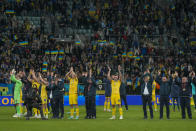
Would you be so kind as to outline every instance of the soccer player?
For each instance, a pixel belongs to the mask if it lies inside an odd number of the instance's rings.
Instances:
[[[41,73],[39,73],[39,77],[40,83],[43,85],[40,86],[41,90],[41,94],[40,97],[41,95],[42,104],[43,112],[45,116],[45,118],[49,119],[48,118],[48,113],[47,100],[48,102],[47,98],[48,98],[47,94],[46,87],[48,84],[47,79],[43,78],[42,79]]]
[[[38,93],[39,91],[40,84],[38,79],[35,75],[34,69],[33,71],[31,68],[30,72],[30,76],[29,74],[28,79],[32,84],[32,88],[35,88],[37,91]],[[40,111],[38,109],[34,108],[33,107],[33,111],[35,115],[34,118],[41,118]]]
[[[78,100],[77,102],[78,96],[78,88],[77,90],[78,84],[78,79],[76,74],[73,70],[73,67],[71,67],[69,72],[67,73],[65,77],[69,80],[69,87],[70,85],[69,90],[69,103],[71,108],[70,111],[70,118],[68,119],[73,119],[74,117],[74,105],[76,109],[76,119],[79,119],[79,113]]]
[[[110,112],[111,111],[110,108],[111,94],[111,84],[109,80],[105,78],[103,80],[105,91],[105,100],[104,107],[104,111],[106,111]]]
[[[157,84],[155,80],[154,80],[152,84],[152,103],[154,104],[154,108],[155,112],[157,111],[157,107],[156,98],[156,85],[157,87],[156,83]]]
[[[112,81],[111,82],[111,87],[112,91],[111,96],[112,112],[112,117],[109,119],[116,119],[116,106],[118,106],[119,110],[120,118],[118,119],[123,119],[123,113],[121,105],[120,92],[120,87],[122,79],[122,75],[120,70],[121,68],[119,64],[118,68],[118,72],[111,76],[110,77],[111,69],[108,65],[109,72],[108,70],[108,76],[107,74],[108,80]]]
[[[12,116],[16,118],[17,117],[21,117],[21,112],[19,111],[21,111],[20,107],[21,109],[20,100],[21,97],[20,96],[22,85],[21,79],[23,74],[21,71],[15,76],[16,71],[13,69],[10,74],[11,74],[11,77],[10,78],[12,82],[15,82],[14,95],[14,102],[16,106],[16,112],[18,112],[14,115]]]

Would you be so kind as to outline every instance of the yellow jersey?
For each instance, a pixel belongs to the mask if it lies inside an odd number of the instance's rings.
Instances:
[[[152,84],[152,95],[155,95],[156,85],[155,79]]]
[[[75,79],[68,77],[69,81],[70,84],[68,85],[70,86],[69,89],[69,95],[77,94],[78,80],[77,78],[73,78]]]
[[[41,97],[44,98],[42,97],[47,97],[46,85],[42,84],[41,93]]]
[[[120,95],[120,89],[121,81],[119,80],[116,81],[112,80],[111,83],[112,93],[110,94],[115,95]]]
[[[33,81],[32,83],[32,87],[35,88],[39,89],[40,85],[38,82]]]

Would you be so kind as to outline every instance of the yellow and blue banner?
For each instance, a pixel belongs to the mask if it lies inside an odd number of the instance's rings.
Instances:
[[[114,41],[110,41],[110,45],[115,45]]]
[[[17,40],[18,39],[17,35],[14,35],[14,40]]]
[[[128,54],[124,53],[123,52],[122,57],[126,57],[127,55]]]
[[[196,38],[191,38],[190,41],[191,46],[196,46]]]
[[[6,10],[5,13],[8,14],[14,14],[16,12],[13,10]]]
[[[64,54],[64,50],[59,50],[59,54]]]
[[[76,41],[75,43],[76,45],[80,45],[82,43],[80,41]]]
[[[47,72],[47,68],[42,68],[42,72]]]
[[[113,58],[118,58],[118,56],[119,55],[115,54],[114,53]]]
[[[95,15],[96,11],[96,10],[92,8],[90,9],[89,10],[89,15],[91,16]]]
[[[47,62],[43,62],[43,65],[46,66],[49,64]]]
[[[28,41],[23,41],[19,42],[19,45],[22,46],[28,45]]]
[[[63,56],[59,56],[58,59],[61,60],[63,59]]]
[[[135,59],[135,60],[139,61],[141,59],[140,56],[136,56]]]
[[[50,51],[45,51],[45,54],[50,54]]]
[[[58,50],[53,50],[55,51],[51,51],[51,54],[58,54]]]

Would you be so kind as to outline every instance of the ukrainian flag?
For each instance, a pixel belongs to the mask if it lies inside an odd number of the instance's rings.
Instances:
[[[43,62],[43,65],[46,66],[49,64],[47,62]]]
[[[190,42],[191,46],[196,46],[196,38],[192,38],[191,40],[190,38]]]
[[[115,54],[114,53],[113,58],[118,58],[118,56],[119,55]]]
[[[171,9],[174,10],[175,10],[175,6],[173,5],[171,5]]]
[[[51,51],[51,54],[58,54],[58,50],[54,50],[56,51]]]
[[[127,55],[128,54],[124,53],[123,52],[122,57],[126,57]]]
[[[6,10],[5,13],[8,14],[14,14],[16,12],[13,10]]]
[[[42,68],[42,72],[47,72],[47,68]]]
[[[80,41],[76,41],[75,43],[76,45],[80,45],[82,43]]]
[[[139,61],[141,59],[138,55],[137,57],[136,55],[135,60]]]
[[[45,51],[45,54],[50,54],[50,51]]]
[[[110,41],[110,45],[114,45],[115,44],[114,41]]]
[[[18,43],[21,45],[22,46],[28,45],[28,41],[23,41]]]
[[[94,16],[96,12],[96,10],[92,8],[89,10],[89,15],[92,16]]]
[[[59,53],[60,54],[64,54],[64,50],[60,50]]]
[[[131,58],[133,57],[133,52],[131,51],[129,51],[127,55],[130,59]]]
[[[61,60],[63,59],[63,56],[59,56],[58,59]]]

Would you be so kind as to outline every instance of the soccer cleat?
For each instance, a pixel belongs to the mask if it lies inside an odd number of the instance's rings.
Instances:
[[[111,110],[109,109],[106,110],[109,112],[111,112]]]
[[[37,117],[39,120],[41,117],[40,113]]]
[[[105,107],[104,110],[105,111],[106,111]]]
[[[34,117],[33,115],[33,118],[37,118],[38,117],[36,113]]]
[[[48,115],[47,115],[44,117],[48,119]]]
[[[78,120],[79,118],[79,116],[75,116],[77,117],[74,119]]]
[[[117,119],[115,118],[117,117],[113,116],[109,119],[112,120]]]
[[[73,119],[73,116],[71,116],[67,119]]]
[[[20,114],[14,114],[13,117],[16,118],[20,117]]]
[[[155,112],[157,112],[157,109],[155,109]]]
[[[122,120],[123,118],[122,114],[119,119]]]

